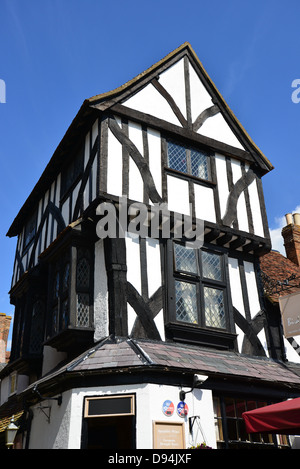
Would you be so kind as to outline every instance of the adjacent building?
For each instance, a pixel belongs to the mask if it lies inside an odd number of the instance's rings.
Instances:
[[[243,426],[242,411],[300,395],[300,378],[296,368],[286,360],[280,318],[273,319],[266,306],[259,258],[269,252],[271,247],[261,179],[274,167],[251,139],[222,97],[189,44],[186,43],[119,89],[85,100],[36,185],[9,228],[8,236],[18,238],[10,296],[15,308],[13,339],[10,361],[1,372],[1,415],[6,418],[18,415],[18,447],[76,449],[95,448],[178,449],[205,443],[213,448],[278,447],[289,445],[286,437],[267,435],[247,435]]]

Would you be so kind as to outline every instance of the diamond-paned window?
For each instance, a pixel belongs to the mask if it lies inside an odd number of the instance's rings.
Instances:
[[[220,290],[208,287],[204,287],[205,319],[205,326],[210,327],[220,328],[222,329],[226,328],[226,322],[224,302],[224,295],[222,290]]]
[[[85,258],[81,258],[77,264],[77,287],[80,288],[87,288],[89,285],[90,268],[88,260]]]
[[[169,168],[182,172],[187,173],[187,164],[186,149],[183,147],[172,142],[168,142],[168,164]]]
[[[208,158],[206,154],[199,151],[193,150],[191,150],[191,173],[192,175],[202,179],[209,179],[208,166]]]
[[[191,323],[197,323],[197,308],[196,285],[191,283],[183,282],[175,280],[176,305],[176,320]]]
[[[202,256],[202,267],[203,277],[214,280],[221,281],[222,279],[221,259],[220,255],[205,251],[203,251]]]
[[[223,263],[223,254],[220,252],[212,252],[205,249],[193,249],[177,242],[174,242],[173,261],[173,271],[175,295],[174,301],[175,317],[176,322],[194,324],[204,328],[227,329],[226,289],[226,284]]]
[[[191,175],[198,178],[206,180],[210,180],[210,175],[209,156],[205,152],[189,147],[180,145],[169,140],[167,148],[168,160],[168,167],[179,172]]]
[[[77,310],[76,325],[80,327],[88,327],[89,325],[90,320],[89,307],[89,294],[85,293],[78,293],[77,296]]]
[[[175,263],[176,270],[186,272],[190,272],[196,274],[198,273],[197,263],[196,252],[193,248],[188,248],[180,244],[175,243],[174,245]]]

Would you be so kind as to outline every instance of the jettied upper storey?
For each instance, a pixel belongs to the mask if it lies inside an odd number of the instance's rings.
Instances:
[[[109,130],[133,158],[153,203],[167,199],[171,206],[172,186],[170,176],[167,182],[169,193],[164,195],[160,181],[156,184],[161,175],[155,175],[155,169],[151,170],[151,161],[146,168],[142,152],[121,130],[115,118],[138,122],[145,127],[169,136],[178,141],[210,150],[216,155],[216,163],[212,170],[215,174],[215,188],[211,185],[211,190],[204,194],[201,185],[195,183],[195,200],[206,200],[199,212],[195,207],[196,218],[202,218],[213,225],[222,225],[224,229],[221,234],[227,236],[226,227],[231,228],[237,218],[238,203],[246,189],[256,180],[258,187],[252,199],[252,222],[245,228],[240,222],[239,231],[251,233],[265,239],[269,237],[260,178],[274,167],[257,147],[228,106],[203,67],[189,43],[184,44],[157,63],[127,83],[112,91],[85,100],[36,185],[12,224],[7,234],[12,237],[20,234],[26,222],[48,187],[74,153],[74,149],[91,128],[96,119],[104,120],[108,115],[109,121]],[[99,132],[99,154],[101,176],[97,193],[111,193],[119,196],[121,191],[109,187],[109,180],[117,180],[115,173],[109,178],[109,162],[114,161],[107,148],[107,162],[103,166],[102,161],[103,140]],[[224,185],[219,176],[224,171],[226,158],[232,158],[232,171],[231,182]],[[262,215],[259,229],[255,229],[255,214],[258,210]],[[235,160],[243,165],[243,172],[234,165]],[[178,191],[180,183],[184,193],[183,183],[177,179],[176,184]],[[219,212],[213,216],[212,204]],[[107,177],[102,185],[104,171]],[[243,211],[247,212],[247,199]],[[215,191],[219,191],[217,203]],[[66,224],[75,221],[71,218]],[[206,212],[201,211],[206,205]],[[251,236],[247,242],[252,243]]]

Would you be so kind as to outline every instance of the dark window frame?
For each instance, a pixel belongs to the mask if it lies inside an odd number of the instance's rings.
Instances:
[[[53,338],[62,334],[68,330],[92,330],[94,326],[93,319],[94,268],[93,257],[91,247],[88,247],[83,243],[70,244],[64,248],[63,254],[57,256],[50,262],[50,269],[48,295],[48,311],[47,342],[52,342]],[[77,271],[79,262],[82,258],[79,257],[79,253],[82,249],[87,253],[89,266],[89,277],[88,285],[83,288],[77,284]],[[85,325],[78,323],[78,294],[88,295],[88,317]],[[53,295],[55,287],[55,281],[57,273],[59,273],[59,285],[58,296]],[[65,284],[65,274],[67,265],[69,268],[68,285]],[[57,319],[55,324],[54,320],[54,312],[57,307]],[[67,303],[68,310],[63,310]]]
[[[166,171],[172,174],[185,178],[192,179],[200,183],[207,185],[215,185],[217,181],[214,181],[211,158],[214,154],[211,150],[203,148],[194,144],[188,144],[181,141],[175,140],[171,138],[165,138],[166,151],[166,168],[165,166]],[[181,148],[185,150],[186,162],[186,170],[176,169],[170,165],[169,156],[169,151],[171,144]],[[200,177],[199,175],[193,174],[192,165],[192,151],[206,156],[206,163],[207,177]]]
[[[226,349],[237,349],[236,338],[231,300],[230,289],[228,266],[228,254],[224,248],[206,245],[202,247],[201,251],[209,252],[220,256],[223,274],[222,280],[218,281],[206,278],[204,280],[200,275],[200,269],[197,275],[180,271],[176,271],[174,260],[174,240],[166,240],[166,272],[167,278],[166,321],[166,333],[168,338],[177,341],[201,344],[209,346],[215,346]],[[196,323],[181,321],[176,318],[176,302],[175,281],[177,280],[182,281],[196,285],[197,299],[198,322]],[[226,326],[224,328],[214,327],[205,324],[205,316],[203,290],[204,286],[222,290],[224,299],[225,319]],[[197,250],[198,262],[201,258],[200,250]],[[177,241],[175,243],[184,244]]]

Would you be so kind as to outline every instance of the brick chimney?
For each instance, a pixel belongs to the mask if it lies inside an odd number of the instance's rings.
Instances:
[[[292,214],[286,214],[286,220],[287,224],[282,230],[282,235],[284,240],[284,244],[287,258],[300,267],[300,214],[298,213]]]
[[[9,354],[6,350],[7,348],[7,344],[10,327],[10,325],[12,317],[7,315],[3,313],[0,313],[0,364],[2,363],[6,363],[8,362]]]

